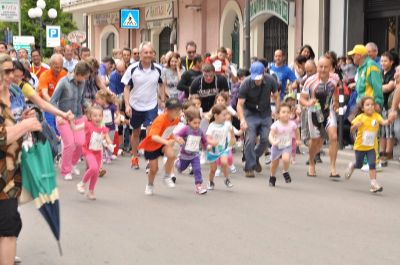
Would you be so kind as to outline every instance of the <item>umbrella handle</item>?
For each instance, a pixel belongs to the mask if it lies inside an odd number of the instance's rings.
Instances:
[[[61,242],[58,240],[57,242],[60,255],[61,256],[63,256],[62,245],[61,247]]]

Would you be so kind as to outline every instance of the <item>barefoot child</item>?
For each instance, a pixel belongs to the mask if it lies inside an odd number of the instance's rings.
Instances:
[[[209,182],[208,190],[213,190],[215,186],[214,179],[217,166],[216,160],[220,158],[222,171],[225,177],[225,182],[226,187],[231,188],[233,187],[228,173],[229,169],[228,163],[229,149],[229,141],[235,136],[231,135],[232,131],[232,124],[226,121],[226,115],[227,113],[226,106],[222,105],[215,105],[212,109],[212,119],[214,119],[209,126],[206,132],[208,145],[207,159],[210,163]]]
[[[114,146],[108,134],[108,128],[102,125],[103,117],[103,111],[102,107],[95,105],[88,110],[87,117],[88,118],[84,123],[77,125],[71,122],[71,127],[75,130],[85,130],[85,143],[83,146],[83,153],[85,157],[87,165],[87,169],[82,179],[82,181],[77,184],[77,190],[82,194],[84,194],[86,190],[86,183],[89,182],[89,191],[87,194],[88,199],[95,200],[96,198],[94,193],[94,189],[98,178],[102,162],[102,157],[103,143],[105,139],[107,149],[113,150]]]
[[[271,151],[271,164],[269,184],[271,187],[275,187],[276,179],[276,173],[280,160],[284,161],[283,162],[283,176],[286,183],[290,183],[291,179],[290,175],[288,171],[289,169],[290,159],[292,152],[292,140],[295,135],[298,144],[300,144],[300,135],[295,122],[290,119],[291,107],[285,103],[281,103],[279,110],[279,118],[272,124],[269,136],[269,140],[272,146]]]
[[[376,154],[375,147],[377,143],[377,134],[379,130],[379,125],[385,126],[389,124],[388,120],[384,120],[375,110],[375,102],[373,97],[363,97],[359,103],[359,114],[352,122],[351,133],[357,132],[354,147],[356,159],[356,163],[350,162],[345,176],[348,180],[350,178],[355,168],[360,169],[363,165],[364,157],[367,157],[369,168],[370,183],[371,181],[370,191],[374,193],[383,191],[383,187],[378,184],[376,180]]]
[[[180,120],[181,104],[177,98],[168,99],[165,106],[166,110],[164,114],[159,115],[153,122],[146,137],[139,146],[139,149],[144,149],[144,156],[149,162],[148,184],[146,185],[145,192],[146,195],[153,195],[154,191],[154,180],[158,170],[158,158],[165,156],[167,159],[165,165],[165,174],[163,179],[165,184],[170,188],[174,188],[175,185],[171,177],[173,170],[173,165],[176,158],[174,150],[174,145],[176,141],[174,138],[173,131]]]
[[[183,171],[191,164],[195,179],[195,187],[196,193],[200,194],[204,194],[208,191],[202,187],[203,182],[201,170],[200,159],[200,145],[202,145],[205,150],[207,145],[207,140],[204,134],[200,128],[200,124],[201,120],[200,113],[195,107],[189,107],[185,112],[186,122],[187,120],[187,125],[180,130],[175,134],[177,141],[181,146],[181,149],[179,157],[175,162],[175,166],[180,173]]]

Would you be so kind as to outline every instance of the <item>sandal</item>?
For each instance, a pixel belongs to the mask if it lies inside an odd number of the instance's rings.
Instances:
[[[317,176],[315,172],[315,174],[311,174],[308,172],[307,171],[307,176],[310,177],[316,177]]]
[[[333,179],[338,179],[342,177],[338,174],[333,175],[332,172],[329,177]]]

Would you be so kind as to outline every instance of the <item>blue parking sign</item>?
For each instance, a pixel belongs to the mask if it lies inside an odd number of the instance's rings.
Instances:
[[[46,28],[46,47],[50,48],[51,47],[55,47],[60,46],[61,34],[61,30],[60,26],[53,26],[47,25]]]
[[[121,9],[120,12],[120,27],[124,29],[139,29],[140,21],[140,13],[138,9]]]

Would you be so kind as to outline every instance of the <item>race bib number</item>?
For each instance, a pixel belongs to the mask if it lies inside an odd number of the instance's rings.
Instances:
[[[175,127],[177,126],[170,126],[166,128],[162,136],[163,139],[169,139],[173,132]]]
[[[283,149],[288,147],[291,146],[292,142],[292,138],[288,135],[282,135],[278,137],[279,141],[278,147],[279,149]]]
[[[103,147],[102,143],[103,137],[101,133],[93,132],[91,136],[91,137],[89,145],[89,149],[93,151],[100,151],[104,148]]]
[[[213,137],[219,144],[220,145],[224,145],[225,143],[225,134],[222,132],[217,131],[215,132],[214,132],[212,136],[213,136]]]
[[[199,152],[200,148],[200,146],[201,136],[188,135],[185,146],[185,151],[192,152]]]
[[[364,146],[373,147],[375,143],[376,134],[375,132],[365,131],[364,131],[362,135],[362,145]]]
[[[107,109],[105,110],[103,110],[103,120],[104,124],[108,124],[112,123],[112,114],[111,110]]]

